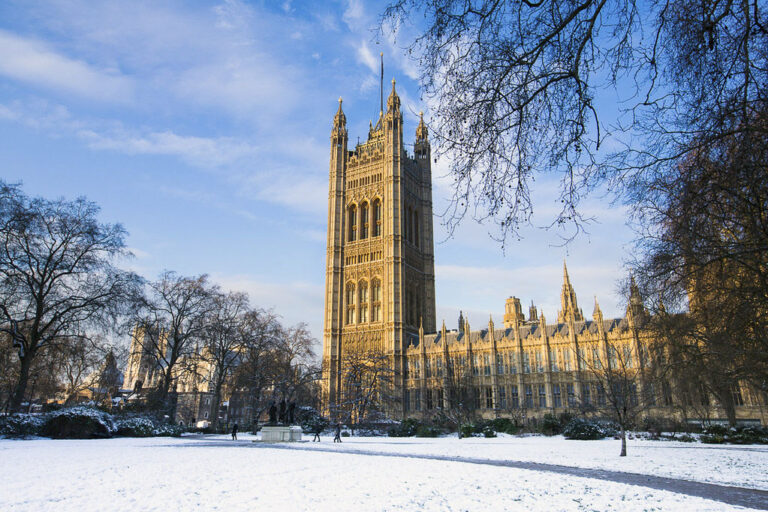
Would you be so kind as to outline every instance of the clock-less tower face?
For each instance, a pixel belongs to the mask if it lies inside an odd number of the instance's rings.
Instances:
[[[345,354],[362,351],[386,354],[394,371],[395,395],[402,394],[402,353],[410,338],[417,338],[420,324],[425,332],[435,332],[434,266],[430,150],[427,131],[422,119],[417,127],[413,155],[404,150],[400,104],[393,81],[392,91],[375,126],[371,124],[366,141],[349,150],[346,123],[340,100],[331,135],[325,312],[323,342],[323,378],[324,406],[327,410],[338,403],[344,371]]]

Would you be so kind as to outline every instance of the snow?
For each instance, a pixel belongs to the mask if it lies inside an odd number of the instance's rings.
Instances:
[[[342,453],[353,449],[409,455],[417,453],[479,458],[499,458],[563,463],[587,456],[593,465],[618,455],[617,441],[576,442],[544,437],[479,439],[344,438],[343,444],[333,444],[328,436],[321,443],[281,444],[276,446],[251,442],[255,437],[243,433],[236,443],[223,436],[168,438],[123,438],[92,440],[0,440],[0,474],[4,475],[0,492],[0,511],[178,510],[301,510],[342,512],[356,510],[452,511],[499,510],[612,510],[621,511],[684,510],[711,511],[748,510],[713,501],[642,487],[545,472],[456,462]],[[695,460],[706,467],[694,474],[713,473],[712,464],[762,483],[768,470],[768,454],[756,447],[714,450],[707,447],[647,441],[632,441],[624,469],[635,471],[641,462],[629,457],[649,456],[651,466],[674,472],[691,471],[686,465]],[[743,456],[749,461],[740,470],[728,468]],[[333,453],[316,451],[319,447],[338,451]]]
[[[717,484],[768,490],[768,445],[713,445],[667,441],[628,439],[627,457],[619,457],[620,441],[611,439],[592,441],[567,440],[560,436],[530,436],[522,437],[500,434],[496,439],[474,438],[459,439],[455,438],[348,438],[340,445],[331,445],[334,449],[424,455],[450,456],[497,460],[533,462],[661,476]]]

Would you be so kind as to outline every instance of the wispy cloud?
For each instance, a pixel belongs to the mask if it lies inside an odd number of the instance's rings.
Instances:
[[[81,60],[72,59],[56,51],[47,44],[34,39],[25,38],[4,30],[0,30],[0,75],[45,89],[74,94],[90,100],[113,102],[127,102],[133,99],[134,85],[131,79],[116,72],[96,68]]]
[[[109,134],[99,133],[92,130],[82,130],[77,133],[81,138],[85,139],[90,148],[102,150],[113,150],[131,154],[167,155],[179,157],[191,165],[206,167],[214,167],[232,164],[248,157],[255,158],[258,153],[257,148],[250,144],[241,140],[227,137],[211,138],[195,136],[185,136],[170,132],[152,132],[142,135],[137,135],[125,133],[113,133]]]
[[[251,275],[230,275],[218,273],[210,275],[214,281],[221,285],[224,289],[247,292],[251,300],[252,305],[268,309],[272,309],[283,317],[283,324],[292,325],[301,322],[307,322],[312,333],[321,344],[324,297],[324,286],[314,282],[292,281],[275,281],[261,276]]]

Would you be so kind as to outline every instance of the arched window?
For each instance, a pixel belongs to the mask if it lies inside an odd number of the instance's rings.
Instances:
[[[381,285],[380,280],[376,279],[371,282],[371,291],[372,313],[371,322],[381,322]]]
[[[363,202],[361,206],[360,217],[360,239],[366,239],[368,236],[369,227],[368,220],[369,207],[367,202]]]
[[[381,202],[379,199],[375,199],[373,203],[373,225],[372,236],[376,237],[381,235]]]
[[[354,324],[355,320],[355,285],[352,283],[348,283],[346,290],[346,303],[347,311],[346,324]]]
[[[356,224],[357,216],[357,212],[356,205],[349,205],[348,214],[348,224],[349,228],[348,241],[355,241],[356,237],[356,231],[357,227]]]
[[[419,242],[419,215],[418,210],[414,209],[412,214],[413,222],[413,242],[418,248]]]
[[[368,290],[367,283],[363,281],[358,284],[359,310],[359,323],[366,323],[368,320]]]

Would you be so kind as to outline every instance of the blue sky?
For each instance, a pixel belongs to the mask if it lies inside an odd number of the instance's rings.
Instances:
[[[368,122],[378,114],[378,52],[385,53],[385,84],[394,77],[404,107],[406,140],[414,134],[418,110],[430,111],[419,99],[416,67],[401,48],[403,39],[375,42],[374,26],[384,3],[352,0],[323,2],[167,1],[3,1],[0,8],[0,177],[22,183],[27,194],[73,198],[82,194],[102,205],[102,221],[123,223],[129,232],[128,243],[136,257],[126,264],[150,279],[166,268],[188,275],[207,273],[225,288],[249,291],[254,305],[275,309],[287,323],[307,322],[316,338],[322,339],[329,135],[339,96],[343,97],[351,145],[367,134]],[[563,258],[567,258],[570,276],[585,314],[591,315],[595,294],[606,316],[623,314],[623,301],[616,292],[632,234],[625,225],[625,212],[597,194],[583,208],[597,219],[589,234],[562,248],[560,233],[539,228],[557,208],[556,182],[538,179],[534,191],[536,215],[522,242],[511,243],[504,252],[488,235],[485,227],[467,220],[449,240],[439,218],[435,219],[437,315],[453,328],[462,308],[474,329],[487,323],[489,313],[501,324],[504,301],[510,294],[535,303],[553,321],[559,305]],[[450,195],[444,160],[433,167],[435,213],[439,213]]]

